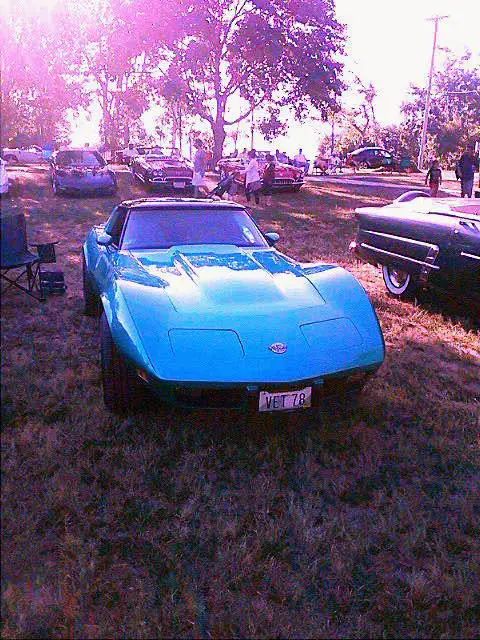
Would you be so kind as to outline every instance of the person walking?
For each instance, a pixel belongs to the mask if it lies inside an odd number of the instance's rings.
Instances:
[[[478,169],[478,158],[475,158],[474,145],[469,145],[457,163],[456,172],[457,176],[460,177],[461,183],[461,197],[466,197],[471,198],[472,196],[474,177],[475,170]]]
[[[266,158],[267,164],[264,170],[263,175],[263,186],[262,191],[265,197],[265,206],[271,206],[272,202],[273,188],[273,184],[275,176],[275,158],[271,154],[267,154]]]
[[[439,164],[438,160],[434,160],[431,165],[426,175],[425,181],[425,185],[429,184],[430,190],[430,197],[437,197],[438,193],[439,187],[442,181],[442,173]]]
[[[206,153],[203,147],[202,140],[198,139],[194,141],[194,145],[197,150],[194,157],[194,171],[192,181],[192,185],[194,188],[194,197],[199,197],[201,189],[205,195],[208,195],[205,178],[207,159]]]
[[[260,204],[260,191],[262,187],[259,171],[259,167],[255,149],[252,149],[248,154],[249,162],[244,172],[245,176],[245,193],[247,201],[250,202],[252,193],[254,195],[256,205]]]

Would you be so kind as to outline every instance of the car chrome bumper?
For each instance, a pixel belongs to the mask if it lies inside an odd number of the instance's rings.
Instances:
[[[147,385],[159,399],[172,405],[185,408],[238,409],[250,412],[258,412],[260,391],[267,391],[272,393],[300,389],[308,386],[312,386],[312,408],[319,408],[330,401],[340,400],[360,390],[371,376],[377,371],[380,365],[372,365],[367,367],[311,379],[279,384],[270,382],[249,384],[234,384],[226,383],[210,384],[175,382],[164,382],[150,377],[141,370],[137,369],[137,374]],[[286,411],[296,411],[292,409]]]

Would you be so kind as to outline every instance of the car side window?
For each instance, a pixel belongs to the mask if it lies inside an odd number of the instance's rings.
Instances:
[[[105,231],[112,237],[114,246],[118,246],[119,245],[122,232],[125,221],[127,210],[125,207],[118,206],[112,213],[105,227]]]

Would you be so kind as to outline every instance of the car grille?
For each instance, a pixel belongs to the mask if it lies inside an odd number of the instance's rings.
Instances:
[[[236,408],[245,407],[247,400],[247,390],[240,388],[229,389],[229,388],[222,389],[208,388],[190,388],[184,387],[182,388],[177,388],[175,392],[176,399],[180,404],[192,407],[217,408]]]
[[[278,185],[289,185],[293,184],[294,180],[291,178],[276,178],[275,180],[274,178],[273,184]]]
[[[166,177],[175,179],[178,178],[191,178],[192,174],[190,170],[186,169],[178,169],[176,168],[172,169],[168,169],[168,168],[163,170]]]

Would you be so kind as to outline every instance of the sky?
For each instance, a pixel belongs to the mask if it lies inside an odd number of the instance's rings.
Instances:
[[[436,69],[442,67],[447,53],[440,48],[449,48],[453,54],[460,56],[468,49],[480,62],[480,0],[402,0],[396,3],[388,0],[336,0],[337,20],[347,26],[346,65],[356,73],[365,84],[372,83],[377,90],[376,115],[380,124],[398,124],[400,120],[400,105],[407,97],[410,83],[425,87],[427,81],[432,51],[434,24],[426,18],[436,15],[449,15],[447,19],[440,21],[435,62]],[[316,121],[307,121],[301,124],[291,123],[288,134],[267,144],[257,133],[253,145],[258,149],[281,149],[293,156],[301,146],[308,158],[315,158],[320,138],[331,131],[329,125]],[[92,145],[98,143],[99,112],[92,114],[89,122],[84,115],[75,119],[72,132],[72,143],[81,145],[88,140]],[[143,119],[149,129],[154,119],[150,114]],[[249,140],[246,135],[240,142],[238,146],[249,146]]]

